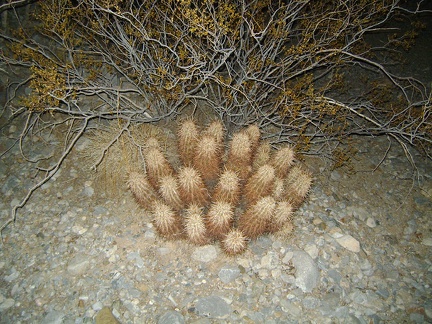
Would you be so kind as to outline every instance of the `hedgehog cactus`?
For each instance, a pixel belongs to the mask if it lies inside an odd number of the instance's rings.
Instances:
[[[187,120],[182,123],[179,129],[178,134],[178,147],[180,155],[180,158],[185,166],[189,166],[192,165],[195,152],[195,148],[198,141],[199,132],[197,126],[193,120]]]
[[[269,142],[260,142],[260,131],[257,125],[250,125],[243,130],[234,134],[225,149],[225,138],[224,129],[220,121],[215,120],[200,132],[193,119],[188,119],[180,124],[178,132],[178,152],[181,164],[175,167],[169,163],[156,138],[149,138],[144,152],[145,166],[145,173],[131,172],[127,184],[138,204],[152,213],[154,226],[159,234],[168,239],[186,238],[193,244],[201,245],[219,241],[222,249],[227,255],[238,255],[247,249],[247,242],[267,233],[289,233],[293,229],[292,220],[293,214],[307,196],[311,183],[311,174],[297,164],[293,148],[286,146],[273,152]]]
[[[199,245],[203,245],[209,242],[210,239],[207,233],[207,227],[206,229],[202,208],[195,204],[191,204],[185,211],[185,219],[184,221],[186,234],[189,240],[193,243]]]
[[[240,180],[236,172],[230,170],[226,170],[219,176],[219,181],[216,186],[214,191],[213,198],[214,201],[224,201],[231,204],[235,205],[239,202],[240,194]]]
[[[211,205],[207,217],[207,226],[209,233],[212,237],[216,239],[220,239],[224,237],[230,230],[234,221],[234,211],[233,206],[229,202],[221,201],[217,201]]]
[[[183,207],[183,202],[180,196],[179,185],[176,177],[171,175],[167,175],[160,180],[159,185],[159,192],[161,197],[169,206],[175,210],[180,211]]]
[[[216,179],[219,173],[221,160],[221,152],[217,140],[214,136],[210,135],[204,135],[201,139],[196,145],[196,150],[195,154],[193,158],[193,164],[196,169],[200,173],[204,180],[210,181]]]
[[[153,223],[158,233],[162,236],[168,238],[175,238],[182,237],[183,231],[182,219],[172,208],[163,202],[159,200],[155,200],[152,205]]]
[[[254,204],[248,208],[244,214],[240,215],[238,222],[238,228],[248,237],[252,238],[256,238],[266,232],[269,224],[274,215],[276,204],[275,199],[270,196],[265,196],[260,199]]]
[[[235,133],[232,139],[230,145],[228,159],[226,163],[227,168],[232,171],[237,172],[241,180],[246,180],[251,170],[252,150],[252,143],[249,136],[246,132]]]
[[[188,205],[192,203],[202,206],[206,204],[207,200],[208,193],[205,185],[203,181],[201,176],[198,171],[191,167],[184,167],[179,170],[178,178],[180,185],[180,194],[182,198],[185,205]]]
[[[257,201],[261,197],[268,195],[272,192],[274,186],[275,170],[272,166],[268,165],[263,165],[249,178],[245,186],[244,193],[245,202],[249,204]]]
[[[171,166],[163,154],[158,148],[152,148],[145,151],[144,156],[146,164],[147,174],[149,181],[156,190],[160,189],[159,188],[159,181],[164,177],[173,174],[173,170]]]
[[[137,172],[131,172],[127,183],[129,188],[131,191],[135,199],[140,206],[144,208],[148,208],[156,197],[157,197],[155,192],[148,179],[145,175]]]

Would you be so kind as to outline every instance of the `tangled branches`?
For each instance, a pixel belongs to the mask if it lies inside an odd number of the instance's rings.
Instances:
[[[13,116],[25,115],[28,119],[22,138],[46,115],[57,118],[46,129],[67,124],[69,128],[64,153],[69,153],[71,145],[88,129],[90,120],[123,119],[122,133],[132,124],[153,122],[179,115],[186,106],[209,110],[221,118],[230,132],[253,123],[257,123],[274,143],[286,142],[299,143],[297,150],[322,153],[324,148],[334,148],[330,143],[355,135],[390,135],[405,148],[411,145],[423,150],[430,158],[431,138],[431,90],[414,78],[395,75],[381,58],[386,51],[409,46],[421,26],[415,24],[407,33],[393,34],[377,48],[365,41],[368,34],[383,32],[391,19],[427,13],[421,0],[413,9],[402,7],[398,0],[279,1],[237,0],[149,0],[145,1],[79,0],[49,0],[37,2],[33,25],[21,25],[13,31],[3,32],[0,37],[7,46],[0,54],[3,65],[29,67],[30,75],[23,83],[31,89],[31,93],[19,102],[8,100],[6,106]],[[355,82],[364,91],[350,92],[348,86]]]

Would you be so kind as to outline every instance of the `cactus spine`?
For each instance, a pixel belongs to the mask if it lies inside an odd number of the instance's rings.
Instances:
[[[137,172],[131,172],[128,180],[127,184],[133,195],[138,204],[145,209],[149,209],[151,204],[156,198],[156,194],[152,186],[145,175]]]
[[[250,204],[255,202],[261,197],[268,195],[272,192],[274,185],[275,173],[275,169],[271,166],[266,164],[260,167],[248,180],[245,186],[244,195],[246,202]]]
[[[183,233],[183,227],[181,217],[170,207],[166,204],[159,200],[153,201],[152,209],[153,219],[153,223],[157,231],[160,235],[169,239],[173,239],[181,237]]]
[[[257,148],[254,156],[253,165],[253,169],[255,170],[259,168],[261,166],[269,163],[270,159],[271,150],[271,146],[269,142],[265,141],[259,144]]]
[[[203,245],[209,242],[209,235],[208,237],[203,215],[202,208],[197,205],[193,204],[186,209],[185,214],[185,228],[186,234],[189,240],[194,244]]]
[[[260,130],[258,126],[254,124],[250,125],[245,129],[245,132],[249,137],[251,145],[252,154],[254,154],[257,147],[258,147],[261,135],[261,134]]]
[[[196,145],[196,151],[193,160],[193,164],[195,168],[199,171],[205,181],[217,180],[216,179],[219,173],[221,161],[221,152],[219,146],[215,137],[210,135],[204,135]]]
[[[219,120],[214,120],[214,121],[210,123],[208,127],[205,130],[203,135],[209,135],[215,138],[216,142],[218,145],[220,150],[224,149],[223,148],[224,136],[224,128],[222,124]]]
[[[275,211],[276,203],[273,197],[269,196],[265,196],[257,201],[256,203],[246,210],[246,212],[239,217],[238,227],[244,234],[246,236],[250,238],[256,238],[266,232],[269,223]]]
[[[216,186],[213,196],[213,201],[223,201],[235,205],[238,203],[240,195],[240,182],[239,178],[235,172],[230,170],[225,170],[220,176],[219,181]]]
[[[178,131],[178,146],[180,157],[182,161],[184,166],[190,166],[192,165],[195,152],[195,148],[198,141],[199,134],[198,129],[194,121],[190,119],[183,122],[180,127]]]
[[[182,198],[184,204],[188,205],[193,203],[201,206],[205,205],[208,199],[208,192],[204,183],[199,173],[194,168],[190,167],[184,167],[178,172],[178,177],[180,188],[180,195]]]
[[[292,204],[286,201],[279,201],[276,205],[274,213],[269,223],[268,230],[270,233],[274,233],[282,229],[286,224],[291,222],[292,217],[293,213],[293,209]]]
[[[240,230],[236,229],[232,229],[222,240],[221,242],[221,246],[225,253],[229,255],[236,255],[242,253],[246,249],[247,245],[247,241],[245,236]]]
[[[173,170],[171,166],[163,154],[159,149],[155,148],[151,148],[147,150],[146,149],[145,154],[146,168],[149,181],[157,191],[159,187],[159,181],[164,177],[173,174]]]
[[[252,146],[251,140],[248,135],[244,132],[240,132],[233,135],[231,142],[230,147],[228,158],[226,165],[228,169],[237,172],[241,180],[246,180],[251,170]]]
[[[312,178],[309,172],[305,171],[300,166],[296,166],[291,169],[286,178],[285,183],[286,189],[285,193],[287,200],[289,200],[295,208],[298,208],[303,201],[307,195],[310,189],[312,182]]]
[[[177,178],[171,175],[163,177],[160,181],[159,186],[159,192],[163,200],[172,208],[177,211],[181,210],[183,207],[183,202],[180,196],[179,187],[178,183]]]
[[[207,226],[209,234],[216,239],[220,239],[229,232],[232,226],[234,219],[234,211],[233,207],[230,203],[222,201],[217,201],[211,205],[207,217]]]
[[[273,159],[273,167],[274,165],[276,171],[276,175],[280,178],[284,178],[287,174],[294,162],[294,152],[291,147],[284,147],[275,152]]]

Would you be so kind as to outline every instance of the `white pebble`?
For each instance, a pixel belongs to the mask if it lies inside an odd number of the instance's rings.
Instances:
[[[341,246],[350,251],[353,252],[357,253],[360,252],[360,243],[355,238],[350,235],[343,235],[342,237],[336,238],[336,240]]]

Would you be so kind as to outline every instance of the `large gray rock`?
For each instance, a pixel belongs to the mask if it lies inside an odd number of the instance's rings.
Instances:
[[[293,251],[292,263],[296,270],[296,278],[295,282],[296,286],[300,288],[304,292],[310,292],[318,285],[320,276],[318,266],[314,261],[309,254],[303,251]]]

